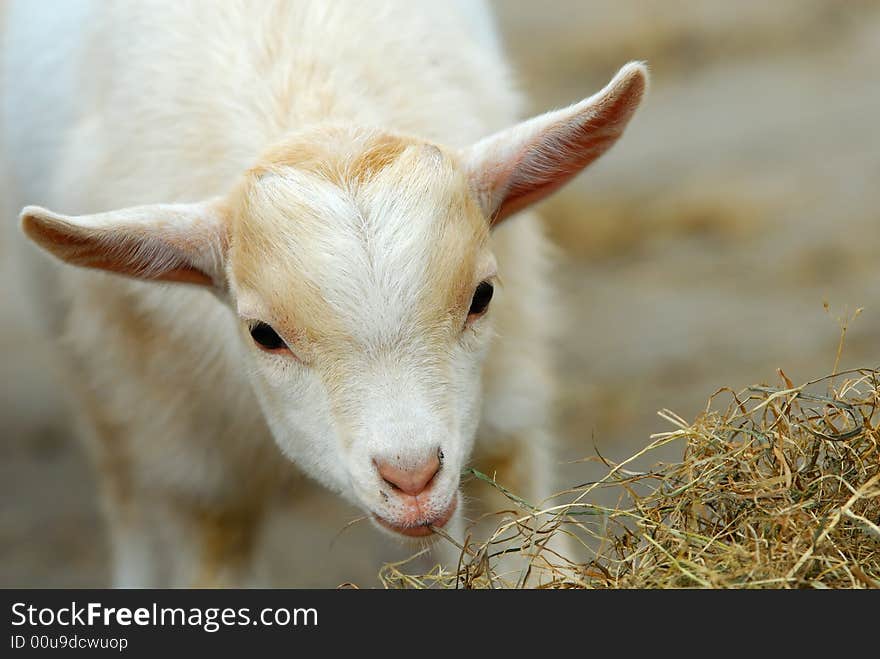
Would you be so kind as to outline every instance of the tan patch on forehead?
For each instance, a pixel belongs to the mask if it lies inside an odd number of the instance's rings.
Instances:
[[[245,189],[239,196],[234,213],[234,230],[230,251],[233,278],[240,290],[247,290],[248,312],[258,320],[268,322],[288,341],[302,340],[307,345],[319,332],[333,333],[342,331],[337,319],[324,302],[319,288],[299,271],[296,261],[299,255],[290,252],[300,245],[309,243],[306,236],[314,230],[314,220],[308,216],[308,208],[296,199],[283,199],[284,209],[266,205],[265,200]],[[290,241],[293,233],[301,234],[297,241]]]
[[[356,158],[352,162],[348,170],[349,179],[362,184],[367,182],[384,169],[394,164],[403,152],[411,144],[412,143],[394,136],[383,136],[378,139]]]
[[[279,324],[276,328],[284,337],[301,336],[305,342],[320,346],[320,352],[352,349],[351,318],[340,318],[324,297],[321,280],[310,281],[298,268],[297,261],[311,258],[302,252],[317,244],[334,250],[332,230],[352,234],[368,229],[366,244],[371,243],[380,266],[394,274],[394,244],[384,249],[378,237],[388,225],[419,232],[431,248],[424,251],[424,273],[410,267],[400,269],[400,277],[408,277],[421,287],[411,321],[423,330],[427,344],[447,343],[459,320],[463,322],[475,283],[478,258],[485,251],[490,229],[454,156],[432,145],[409,138],[371,132],[357,133],[343,128],[321,131],[312,140],[292,139],[271,149],[247,175],[237,196],[232,265],[235,281],[253,291],[273,316],[260,319]],[[349,203],[353,214],[362,216],[356,228],[341,217],[326,217],[334,205],[320,207],[323,197],[339,197],[341,210]],[[314,200],[299,197],[293,184],[286,189],[284,179],[329,187]],[[269,181],[265,177],[279,175],[279,181]]]
[[[484,220],[480,208],[468,194],[457,190],[446,210],[445,222],[440,221],[438,241],[444,248],[433,251],[428,268],[431,273],[428,291],[424,298],[425,312],[436,311],[436,301],[443,301],[443,311],[456,320],[469,305],[477,277],[482,275],[476,271],[480,254],[486,249],[489,233],[489,226]]]
[[[258,178],[267,174],[278,173],[280,169],[290,167],[311,173],[327,181],[344,187],[352,183],[364,184],[384,169],[394,164],[407,147],[417,144],[415,139],[374,131],[357,131],[341,128],[326,128],[319,131],[291,138],[275,145],[264,154],[260,161],[249,173]]]

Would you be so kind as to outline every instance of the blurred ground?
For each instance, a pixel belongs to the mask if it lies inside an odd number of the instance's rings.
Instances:
[[[655,410],[667,406],[690,420],[716,388],[775,380],[779,366],[796,382],[823,375],[832,368],[839,335],[837,317],[866,307],[849,331],[842,367],[880,365],[880,190],[880,137],[875,124],[880,111],[880,4],[829,0],[612,2],[559,0],[549,3],[506,0],[497,2],[505,42],[535,112],[569,103],[600,88],[627,59],[647,59],[653,72],[652,91],[620,145],[543,207],[549,230],[564,251],[558,274],[570,322],[560,347],[559,429],[569,461],[592,453],[594,443],[605,455],[621,459],[645,443],[650,433],[668,429]],[[25,330],[6,257],[0,262],[2,323],[0,361],[0,586],[85,586],[107,583],[107,553],[88,464],[71,435],[49,367]],[[286,583],[325,587],[348,580],[373,585],[383,543],[365,523],[337,534],[358,514],[312,491],[316,521],[290,546],[270,537],[266,544]],[[597,473],[583,465],[560,466],[567,482],[585,481]]]

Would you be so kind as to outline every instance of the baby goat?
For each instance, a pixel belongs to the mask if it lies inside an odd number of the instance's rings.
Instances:
[[[66,210],[71,216],[29,205],[20,214],[27,237],[60,260],[83,268],[53,269],[54,279],[40,275],[48,260],[28,259],[54,337],[102,479],[115,555],[116,585],[247,584],[254,538],[268,505],[293,465],[365,511],[379,527],[396,536],[426,536],[434,525],[461,534],[460,473],[472,459],[525,498],[538,502],[553,492],[548,414],[553,388],[550,345],[554,324],[547,273],[548,249],[535,215],[521,212],[557,189],[615,144],[642,98],[648,77],[644,65],[629,63],[597,95],[514,126],[520,108],[486,8],[481,3],[272,1],[95,3],[81,0],[51,5],[15,0],[4,7],[2,153],[17,209],[30,200]]]

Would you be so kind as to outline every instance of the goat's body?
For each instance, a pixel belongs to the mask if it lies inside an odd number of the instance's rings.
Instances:
[[[222,194],[268,145],[291,131],[316,122],[347,122],[418,135],[453,146],[466,145],[514,121],[519,108],[485,7],[470,1],[454,7],[413,3],[242,2],[218,4],[200,2],[65,3],[41,10],[29,2],[11,3],[4,18],[2,141],[10,199],[3,200],[9,220],[21,204],[37,202],[82,214],[159,201],[187,202]],[[34,297],[52,304],[45,309],[49,332],[61,338],[59,356],[71,376],[69,383],[101,472],[118,562],[116,581],[123,584],[237,582],[244,577],[251,538],[267,502],[292,466],[275,447],[243,369],[233,313],[205,290],[184,286],[162,286],[52,264],[28,253],[28,260],[54,271]],[[541,464],[551,392],[547,332],[552,329],[545,269],[546,246],[534,215],[524,214],[498,228],[491,236],[504,287],[493,311],[498,334],[484,369],[483,410],[476,451],[494,457],[485,468],[510,467],[509,479],[528,496],[548,495],[547,466]]]

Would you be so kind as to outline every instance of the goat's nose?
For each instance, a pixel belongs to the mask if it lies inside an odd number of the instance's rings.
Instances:
[[[380,460],[374,461],[382,478],[395,489],[410,495],[415,496],[423,492],[429,485],[439,470],[441,465],[439,451],[432,454],[431,458],[419,465],[412,468],[402,468]]]

